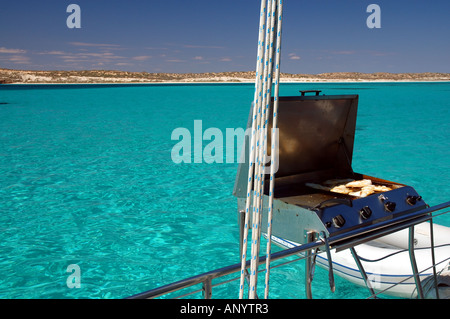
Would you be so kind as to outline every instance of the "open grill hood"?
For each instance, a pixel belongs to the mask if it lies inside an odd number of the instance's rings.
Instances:
[[[358,95],[350,95],[318,96],[314,96],[280,97],[278,113],[278,169],[275,175],[273,235],[299,243],[305,242],[304,231],[324,232],[328,236],[339,236],[343,238],[369,232],[414,218],[419,212],[428,206],[412,187],[378,178],[355,173],[352,168],[352,162],[358,103]],[[382,189],[368,195],[356,196],[356,192],[343,194],[329,191],[325,186],[328,181],[337,179],[364,180]],[[246,141],[243,151],[246,160],[239,165],[233,194],[238,198],[238,210],[244,210],[247,194],[249,141]],[[263,218],[267,219],[268,189],[269,183],[266,181],[263,199]],[[252,115],[250,114],[248,125],[250,128]],[[268,145],[271,145],[270,134],[268,134]],[[268,133],[273,125],[270,121]],[[266,174],[264,179],[268,180],[270,176]],[[263,222],[262,231],[266,228]]]
[[[331,178],[337,176],[347,176],[353,173],[352,164],[358,101],[358,95],[350,95],[328,96],[316,96],[279,97],[278,124],[279,141],[278,150],[278,170],[276,174],[276,178],[304,175],[306,179],[310,179],[312,173],[321,179]],[[240,165],[234,191],[234,195],[238,197],[244,197],[246,193],[248,166],[248,140],[243,150],[245,157],[245,162]],[[271,145],[271,137],[268,133],[268,145]],[[269,133],[272,128],[272,121],[269,121]],[[251,124],[251,113],[248,125],[248,128]],[[269,146],[267,155],[271,156]]]
[[[278,177],[288,176],[310,172],[325,170],[331,170],[338,174],[347,174],[352,172],[351,163],[352,159],[357,112],[358,96],[350,96],[285,97],[280,99],[278,119],[279,135],[279,169],[276,175]],[[268,129],[272,128],[271,122]]]

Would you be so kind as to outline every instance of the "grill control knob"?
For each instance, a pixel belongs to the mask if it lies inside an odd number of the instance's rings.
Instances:
[[[343,216],[342,215],[338,215],[332,219],[333,224],[336,228],[340,228],[344,226],[345,222],[346,222]]]
[[[412,206],[416,205],[417,202],[422,200],[422,197],[420,196],[408,196],[406,200],[408,204]]]
[[[371,217],[372,213],[372,211],[369,206],[366,206],[362,208],[359,213],[360,213],[361,218],[365,220],[366,220]]]
[[[395,211],[396,205],[396,203],[387,201],[387,202],[384,203],[384,207],[387,212],[391,212],[391,213]]]

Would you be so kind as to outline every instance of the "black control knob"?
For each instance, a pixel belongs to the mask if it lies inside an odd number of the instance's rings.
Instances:
[[[417,202],[422,200],[422,197],[420,196],[408,196],[406,200],[408,204],[412,206],[416,205]]]
[[[387,212],[391,212],[391,213],[395,211],[396,205],[396,203],[387,201],[387,202],[384,203],[384,207]]]
[[[338,215],[332,219],[333,224],[336,228],[340,228],[344,226],[346,221],[345,220],[343,216],[342,215]]]
[[[372,211],[369,206],[366,206],[362,208],[359,213],[360,213],[361,218],[365,220],[366,220],[371,217],[372,213]]]

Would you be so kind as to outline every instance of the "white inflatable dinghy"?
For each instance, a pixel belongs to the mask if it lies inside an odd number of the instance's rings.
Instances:
[[[383,291],[386,295],[404,298],[416,298],[417,294],[408,247],[409,229],[400,231],[354,247],[359,257],[373,289],[377,292]],[[432,278],[433,274],[430,234],[430,226],[427,222],[414,226],[415,257],[421,281]],[[450,271],[450,227],[434,224],[434,237],[436,272],[440,273],[444,283],[440,285],[442,292],[439,296],[441,298],[446,295],[445,288],[446,271]],[[350,250],[348,249],[339,252],[331,251],[334,273],[339,276],[359,286],[366,287],[366,286]],[[277,237],[272,237],[274,244],[284,248],[291,248],[299,244]],[[325,252],[317,254],[316,262],[321,268],[328,269],[328,260]],[[432,298],[435,289],[431,289],[428,297]],[[433,279],[429,285],[435,284]]]

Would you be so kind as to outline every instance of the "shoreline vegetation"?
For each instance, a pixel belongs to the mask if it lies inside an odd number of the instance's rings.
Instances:
[[[255,77],[255,71],[241,72],[197,73],[160,73],[134,72],[106,70],[62,71],[43,71],[0,69],[0,84],[100,84],[127,83],[131,84],[164,83],[254,83]],[[301,82],[305,83],[336,82],[397,82],[450,81],[450,73],[387,73],[383,72],[375,73],[341,72],[335,73],[309,74],[295,74],[281,73],[281,82]]]

